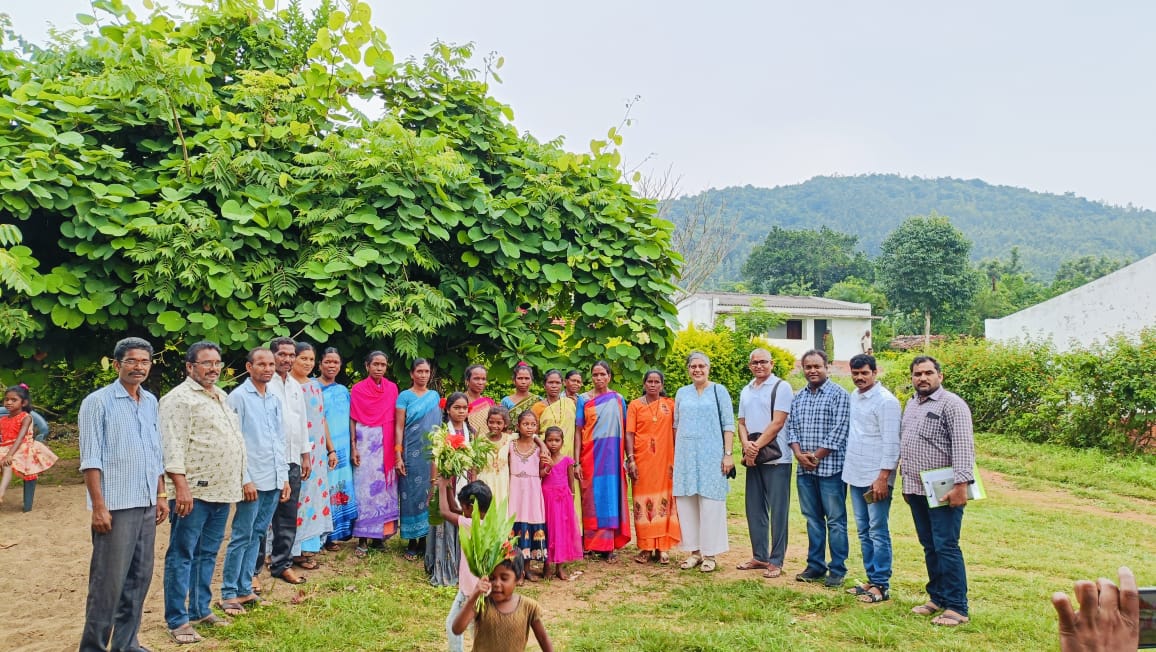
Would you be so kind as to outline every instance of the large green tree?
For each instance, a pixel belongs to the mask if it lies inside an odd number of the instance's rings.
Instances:
[[[817,230],[801,229],[784,229],[775,225],[762,244],[752,251],[743,266],[742,274],[754,291],[775,294],[788,292],[822,295],[834,285],[848,277],[870,278],[872,274],[871,265],[863,252],[856,250],[859,237],[836,231],[824,226]]]
[[[7,32],[0,47],[0,223],[22,226],[25,243],[0,257],[5,308],[40,317],[29,332],[14,332],[20,355],[103,344],[126,333],[145,334],[167,342],[208,338],[236,351],[287,333],[356,350],[379,345],[407,357],[435,355],[447,374],[474,356],[546,366],[602,356],[630,370],[665,351],[676,312],[669,300],[680,260],[670,247],[671,224],[657,217],[655,202],[636,196],[621,177],[615,143],[595,141],[589,153],[574,153],[516,130],[511,109],[494,99],[488,86],[500,61],[472,68],[472,47],[437,43],[423,59],[397,63],[364,1],[326,3],[316,16],[304,16],[295,3],[278,12],[255,0],[216,1],[137,17],[118,0],[93,0],[97,16],[80,16],[88,30],[36,49]],[[14,283],[12,256],[38,277],[34,284]],[[19,234],[5,227],[0,244],[14,244]]]
[[[933,213],[927,217],[910,217],[886,237],[881,246],[882,253],[877,261],[877,280],[893,307],[903,310],[920,312],[924,318],[925,345],[929,345],[932,314],[947,310],[964,311],[969,306],[977,290],[977,277],[969,263],[971,243],[947,218]]]

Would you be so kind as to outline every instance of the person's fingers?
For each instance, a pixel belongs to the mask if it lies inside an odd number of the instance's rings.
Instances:
[[[1119,591],[1115,584],[1110,580],[1106,578],[1099,578],[1096,584],[1099,592],[1098,602],[1101,618],[1109,618],[1115,615],[1119,610]]]
[[[1139,593],[1135,577],[1130,569],[1125,566],[1121,566],[1118,570],[1120,584],[1119,603],[1119,609],[1122,614],[1134,620],[1138,621],[1139,615]]]
[[[1082,616],[1089,624],[1094,627],[1097,620],[1099,608],[1099,593],[1097,584],[1088,580],[1080,580],[1075,583],[1074,588],[1074,593],[1079,605]]]
[[[1075,626],[1076,616],[1068,596],[1062,592],[1055,592],[1052,596],[1052,603],[1057,613],[1059,624],[1059,632],[1061,637],[1075,634]]]

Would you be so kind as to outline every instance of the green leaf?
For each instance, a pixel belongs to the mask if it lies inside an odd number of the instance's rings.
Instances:
[[[185,328],[187,321],[181,314],[175,311],[166,311],[158,315],[156,319],[157,323],[164,327],[167,332],[174,333],[182,330]]]
[[[564,263],[555,263],[542,266],[542,271],[548,281],[552,283],[567,282],[573,281],[573,276],[572,271],[569,266]]]
[[[68,132],[60,133],[55,135],[55,140],[62,145],[74,146],[79,146],[84,144],[84,137],[80,133],[73,131],[66,131]]]

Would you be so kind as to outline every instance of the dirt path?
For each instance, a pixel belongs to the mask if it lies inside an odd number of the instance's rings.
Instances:
[[[0,567],[7,571],[0,578],[0,650],[26,652],[75,650],[82,630],[91,545],[84,487],[76,482],[75,471],[53,469],[41,483],[33,512],[20,513],[20,487],[13,487],[0,509]],[[574,582],[552,581],[550,590],[531,591],[556,622],[574,622],[574,617],[596,603],[601,604],[620,598],[640,599],[635,584],[682,583],[676,563],[683,555],[678,553],[670,567],[637,564],[632,561],[633,546],[626,548],[615,565],[593,560],[577,564],[585,572]],[[1069,511],[1074,509],[1107,518],[1143,522],[1156,527],[1156,516],[1149,511],[1104,512],[1093,502],[1060,490],[1024,490],[1000,473],[984,472],[990,499],[1031,504],[1046,509]],[[162,589],[163,558],[167,545],[168,525],[158,528],[153,582],[145,607],[140,641],[153,650],[182,650],[168,640],[163,620]],[[749,549],[744,520],[731,515],[731,551],[719,557],[718,577],[733,580],[759,577],[757,573],[735,570],[735,565],[747,558]],[[793,513],[785,576],[767,583],[791,583],[793,589],[812,590],[789,579],[805,565],[806,535],[797,513]],[[342,564],[330,564],[312,573],[320,580],[347,570]],[[295,593],[282,584],[268,596],[274,602],[289,602]],[[222,644],[209,639],[194,647],[198,650],[219,650]]]

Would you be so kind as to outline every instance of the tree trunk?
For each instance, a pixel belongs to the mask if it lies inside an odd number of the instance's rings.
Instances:
[[[924,315],[925,317],[924,346],[924,350],[925,354],[929,350],[930,346],[931,322],[931,313],[930,309],[925,309]]]

